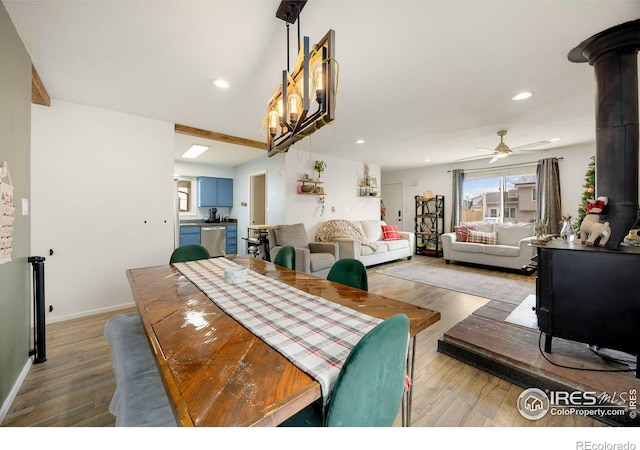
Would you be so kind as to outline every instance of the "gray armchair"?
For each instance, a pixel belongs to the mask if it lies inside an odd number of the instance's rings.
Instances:
[[[303,223],[289,225],[278,225],[268,231],[269,250],[271,261],[274,261],[279,250],[284,246],[289,245],[295,247],[295,262],[297,271],[308,273],[322,278],[326,278],[332,266],[338,259],[338,244],[331,242],[309,242],[308,234]]]

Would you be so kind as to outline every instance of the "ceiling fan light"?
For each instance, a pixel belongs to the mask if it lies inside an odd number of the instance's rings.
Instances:
[[[529,98],[533,95],[532,92],[524,91],[517,94],[512,97],[512,100],[517,101],[524,100]]]

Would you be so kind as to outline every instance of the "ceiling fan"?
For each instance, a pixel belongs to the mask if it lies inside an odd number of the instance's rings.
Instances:
[[[550,141],[540,141],[519,146],[511,148],[504,143],[503,139],[507,132],[506,130],[500,130],[496,133],[500,138],[500,142],[495,149],[477,148],[479,150],[492,152],[492,154],[469,157],[456,160],[457,161],[467,161],[487,158],[492,157],[491,161],[488,163],[493,163],[499,159],[505,157],[514,152],[527,151],[538,151],[538,148],[545,145],[550,144]]]

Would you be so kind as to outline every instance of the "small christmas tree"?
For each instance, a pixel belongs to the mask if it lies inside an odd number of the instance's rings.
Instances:
[[[585,189],[582,195],[581,202],[578,208],[578,216],[576,222],[576,229],[580,228],[581,224],[587,213],[588,200],[593,200],[595,197],[595,156],[592,156],[588,165],[587,171],[585,175],[585,183],[582,185]]]

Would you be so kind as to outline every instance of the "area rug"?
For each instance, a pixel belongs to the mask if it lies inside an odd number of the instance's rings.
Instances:
[[[512,312],[504,321],[507,322],[533,329],[538,329],[537,316],[535,312],[536,296],[532,294],[524,299]]]
[[[451,268],[443,268],[421,263],[411,263],[378,270],[377,272],[386,275],[456,291],[491,299],[502,301],[518,305],[530,294],[535,294],[535,285],[531,283],[507,278]]]

